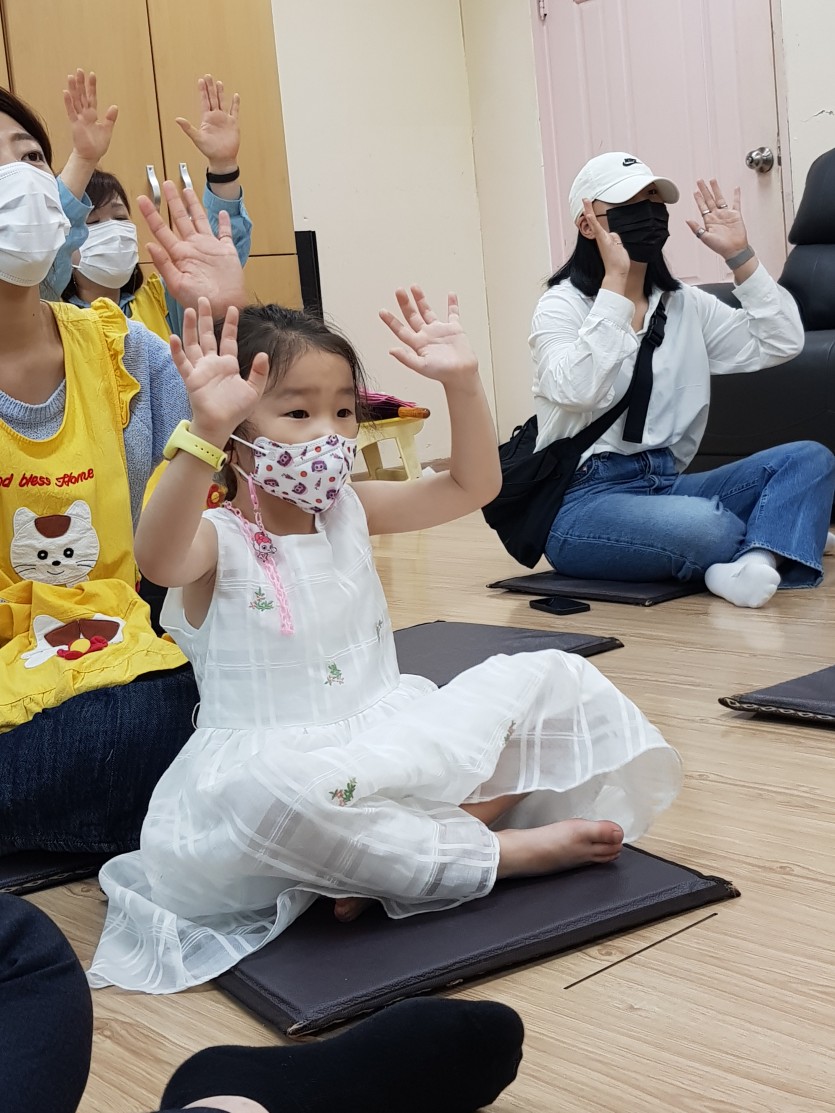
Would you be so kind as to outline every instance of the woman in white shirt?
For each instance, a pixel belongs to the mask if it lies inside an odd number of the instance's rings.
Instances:
[[[741,308],[735,310],[699,288],[678,284],[667,268],[661,252],[668,236],[668,204],[678,201],[679,189],[629,154],[610,152],[590,160],[575,179],[568,202],[579,232],[575,253],[551,280],[535,311],[530,342],[535,363],[534,394],[539,433],[537,448],[575,434],[617,403],[631,382],[641,339],[662,297],[667,317],[664,339],[653,355],[651,391],[645,417],[626,411],[583,457],[550,532],[545,553],[555,570],[571,576],[638,581],[703,578],[709,590],[739,606],[761,607],[779,587],[813,587],[822,579],[822,555],[835,541],[827,532],[835,489],[835,456],[815,441],[780,446],[706,473],[681,474],[695,455],[705,427],[710,397],[710,375],[754,371],[782,363],[800,353],[805,335],[792,295],[774,283],[749,246],[737,190],[730,206],[715,181],[697,183],[698,220],[686,222],[705,246],[721,255],[732,271]],[[756,384],[752,382],[751,405],[757,406]]]

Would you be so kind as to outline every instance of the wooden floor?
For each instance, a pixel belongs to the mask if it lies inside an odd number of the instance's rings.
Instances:
[[[565,1113],[815,1113],[835,1107],[835,731],[752,720],[720,708],[716,698],[790,678],[835,662],[835,559],[828,588],[782,594],[765,611],[743,611],[705,594],[649,609],[595,603],[589,613],[557,620],[530,610],[525,599],[487,591],[484,583],[519,570],[476,516],[436,531],[379,540],[378,559],[396,627],[439,618],[586,631],[622,638],[625,648],[595,658],[595,664],[641,706],[683,756],[687,776],[682,796],[643,843],[648,849],[735,881],[744,894],[705,923],[569,990],[568,984],[706,915],[696,912],[577,953],[529,967],[461,991],[461,996],[498,999],[518,1009],[527,1027],[525,1057],[518,1080],[493,1108],[500,1113],[550,1111]],[[188,1053],[213,1043],[273,1044],[279,1037],[211,987],[166,998],[133,996],[111,989],[95,993],[96,1036],[92,1074],[82,1113],[118,1113],[153,1108],[168,1074]],[[47,892],[34,898],[66,931],[86,964],[92,954],[105,907],[97,886],[91,881]]]

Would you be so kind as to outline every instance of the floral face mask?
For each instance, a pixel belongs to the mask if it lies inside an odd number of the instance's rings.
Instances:
[[[292,503],[305,511],[316,514],[327,509],[333,504],[351,471],[356,453],[356,441],[336,434],[330,434],[315,440],[289,445],[272,441],[265,437],[258,437],[251,443],[235,436],[232,439],[251,448],[254,456],[251,478],[256,485],[268,493]],[[236,468],[242,476],[249,478],[242,469]]]

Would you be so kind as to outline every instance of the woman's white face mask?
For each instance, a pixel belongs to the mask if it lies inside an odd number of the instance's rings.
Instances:
[[[22,287],[37,286],[45,279],[70,230],[70,223],[63,210],[56,180],[52,174],[27,163],[16,161],[0,166],[0,280]]]
[[[88,225],[88,236],[80,250],[80,259],[75,268],[87,279],[109,289],[121,289],[130,279],[139,261],[137,226],[130,221],[112,219]]]

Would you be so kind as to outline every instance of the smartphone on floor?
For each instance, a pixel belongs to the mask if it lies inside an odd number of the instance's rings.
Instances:
[[[557,596],[544,597],[546,598],[532,599],[529,604],[532,609],[539,610],[551,615],[562,616],[588,611],[591,609],[589,604],[579,600]]]

